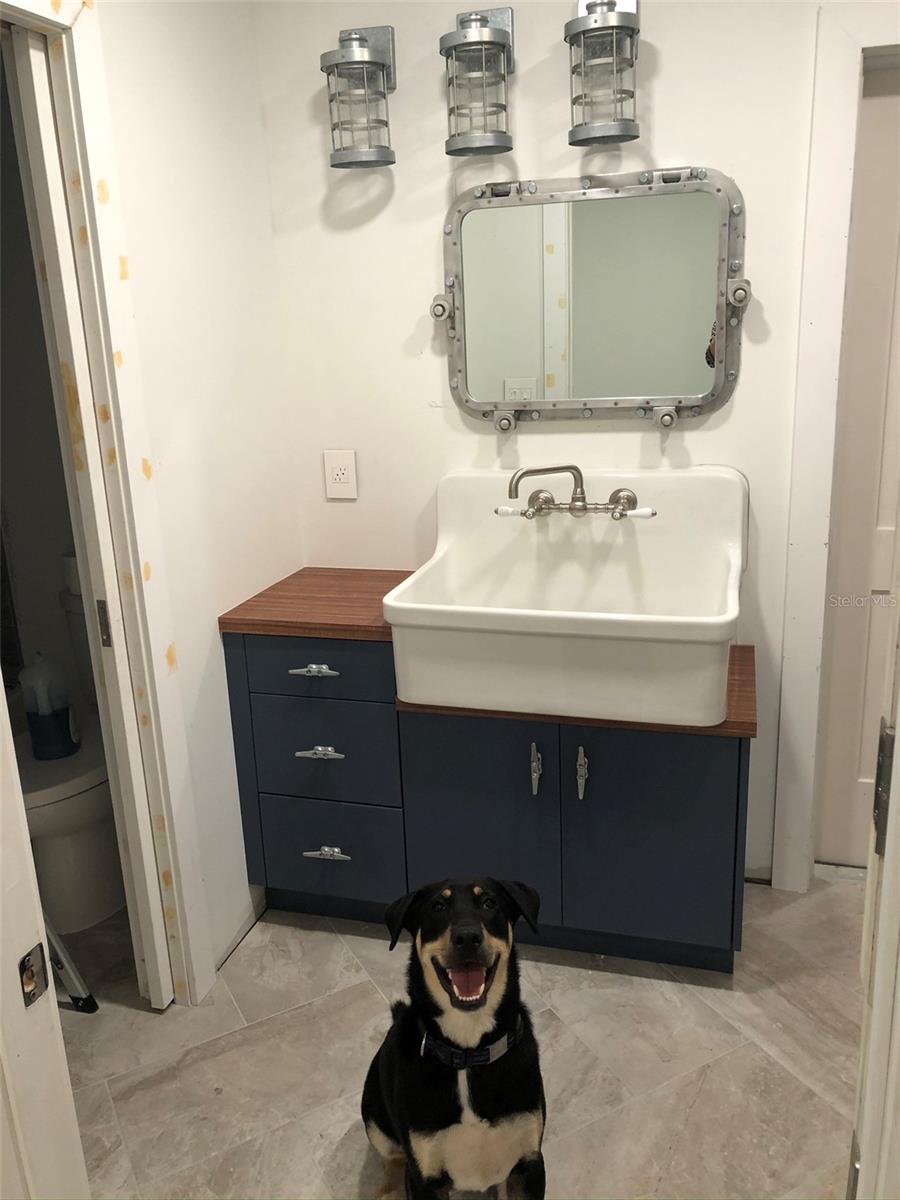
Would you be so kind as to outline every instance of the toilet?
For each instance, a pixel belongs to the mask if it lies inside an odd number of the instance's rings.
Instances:
[[[49,920],[59,934],[73,933],[97,924],[125,906],[125,898],[106,762],[93,684],[82,597],[68,587],[61,593],[61,603],[66,613],[82,699],[78,714],[82,737],[80,751],[66,758],[41,761],[34,759],[27,730],[14,739],[41,901]]]

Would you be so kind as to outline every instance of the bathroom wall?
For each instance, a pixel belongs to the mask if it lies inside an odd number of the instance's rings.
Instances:
[[[816,15],[814,3],[645,3],[639,72],[642,139],[627,147],[586,154],[568,148],[567,53],[561,30],[575,3],[538,0],[516,4],[518,69],[511,89],[516,148],[511,155],[471,162],[447,159],[443,66],[436,40],[454,24],[458,3],[154,3],[101,3],[101,23],[159,498],[167,545],[203,860],[216,948],[221,958],[249,911],[216,615],[302,564],[415,567],[433,548],[435,482],[444,472],[464,465],[513,467],[570,458],[587,466],[658,467],[724,462],[744,470],[751,486],[752,525],[740,637],[757,644],[761,722],[753,759],[748,868],[764,877],[770,868],[797,327]],[[747,204],[748,270],[756,294],[745,319],[743,376],[732,402],[719,413],[665,435],[631,421],[529,425],[510,437],[460,415],[447,388],[444,330],[427,315],[430,298],[442,288],[441,225],[455,193],[487,179],[569,176],[678,164],[712,164],[737,179]],[[317,60],[343,27],[383,22],[396,25],[399,86],[390,103],[397,167],[370,173],[329,170],[324,83]],[[324,501],[321,450],[354,446],[358,450],[360,497],[356,503]],[[871,5],[845,5],[848,24]]]
[[[303,558],[300,542],[299,441],[302,435],[297,379],[288,388],[286,355],[294,338],[283,297],[275,291],[264,132],[252,52],[252,6],[236,3],[137,3],[103,5],[101,25],[116,154],[123,200],[145,400],[166,549],[180,678],[187,721],[201,860],[207,887],[214,950],[220,960],[252,917],[244,863],[222,656],[216,621],[220,613],[294,569]]]
[[[584,154],[568,147],[567,53],[561,30],[574,5],[537,2],[517,5],[517,69],[512,88],[514,152],[493,159],[459,162],[444,156],[445,106],[438,36],[453,27],[458,3],[258,4],[254,33],[265,132],[279,293],[293,334],[284,350],[302,434],[295,453],[307,564],[415,567],[433,546],[435,482],[449,469],[574,460],[584,465],[675,469],[697,463],[732,463],[750,479],[752,523],[740,638],[757,644],[761,732],[753,756],[748,870],[766,877],[770,870],[794,384],[816,8],[806,3],[654,3],[647,0],[639,65],[641,140],[626,147]],[[489,179],[569,176],[682,164],[711,165],[736,178],[747,209],[747,266],[755,297],[744,322],[744,362],[738,391],[724,410],[668,434],[628,421],[528,425],[509,437],[460,414],[447,389],[444,328],[428,316],[429,300],[442,286],[442,216],[456,192]],[[375,173],[329,170],[325,93],[317,54],[335,44],[338,28],[379,21],[396,25],[399,88],[390,101],[396,167]],[[325,447],[357,448],[360,496],[355,505],[324,500],[320,454]]]
[[[55,661],[65,673],[75,699],[78,680],[66,619],[58,597],[64,585],[62,557],[73,553],[73,542],[38,293],[5,84],[2,107],[2,229],[0,247],[3,268],[0,295],[0,330],[2,334],[0,385],[2,424],[0,432],[3,531],[21,649],[26,664],[38,650]]]

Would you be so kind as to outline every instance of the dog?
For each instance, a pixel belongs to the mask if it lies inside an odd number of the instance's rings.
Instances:
[[[528,1011],[521,1002],[513,929],[520,915],[535,932],[540,901],[537,892],[520,882],[482,879],[448,879],[420,889],[391,903],[385,914],[393,951],[404,928],[413,938],[408,969],[408,1001],[392,1005],[392,1025],[369,1068],[362,1095],[362,1117],[369,1140],[382,1159],[385,1174],[382,1196],[406,1196],[407,1200],[442,1200],[450,1187],[527,1200],[544,1200],[546,1183],[542,1146],[546,1109],[537,1043]]]

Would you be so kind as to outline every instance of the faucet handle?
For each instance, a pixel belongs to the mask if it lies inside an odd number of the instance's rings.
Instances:
[[[494,514],[503,517],[523,517],[529,520],[533,519],[538,515],[541,510],[530,504],[524,509],[519,509],[508,506],[498,506],[494,508]]]
[[[649,507],[641,507],[622,512],[621,516],[630,519],[649,519],[657,516],[657,510]]]

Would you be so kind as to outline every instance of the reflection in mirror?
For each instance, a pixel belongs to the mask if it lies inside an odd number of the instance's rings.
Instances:
[[[461,238],[465,349],[468,392],[476,402],[514,407],[540,400],[579,400],[618,397],[702,397],[713,389],[716,349],[715,328],[720,270],[721,207],[714,196],[704,191],[608,198],[605,203],[574,201],[475,209],[462,217]]]

